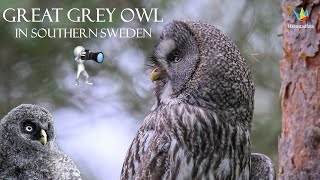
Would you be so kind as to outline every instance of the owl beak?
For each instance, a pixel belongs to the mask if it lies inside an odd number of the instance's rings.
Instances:
[[[159,67],[158,69],[157,67],[153,69],[150,75],[150,78],[152,82],[159,80],[160,74],[160,72]]]
[[[40,139],[38,140],[44,145],[48,144],[47,143],[47,132],[46,134],[45,130],[41,129],[40,135],[41,135]]]

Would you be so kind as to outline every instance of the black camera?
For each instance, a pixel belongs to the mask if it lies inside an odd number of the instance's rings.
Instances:
[[[92,60],[98,63],[102,63],[104,59],[104,54],[101,52],[93,52],[87,49],[85,49],[85,51],[81,56],[81,60]]]

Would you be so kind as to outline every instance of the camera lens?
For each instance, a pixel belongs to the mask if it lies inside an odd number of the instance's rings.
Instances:
[[[102,63],[104,58],[104,57],[103,53],[99,52],[97,56],[97,61],[98,63]]]
[[[99,52],[95,53],[91,52],[89,56],[89,59],[96,61],[98,63],[102,63],[104,58],[104,56],[102,52]]]

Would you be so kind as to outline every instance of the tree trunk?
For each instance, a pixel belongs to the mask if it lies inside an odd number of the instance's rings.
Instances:
[[[320,35],[320,0],[294,0],[280,0],[281,4],[283,21],[283,43],[284,59],[280,61],[280,73],[282,82],[280,91],[280,95],[282,100],[282,130],[279,142],[279,179],[291,180],[294,179],[315,179],[320,180],[320,55],[319,51]],[[308,11],[309,17],[305,23],[298,20],[294,12],[301,13],[301,8]],[[307,24],[309,28],[293,28],[293,25],[304,25]]]

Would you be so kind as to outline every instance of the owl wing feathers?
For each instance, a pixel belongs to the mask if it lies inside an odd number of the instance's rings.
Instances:
[[[170,141],[167,135],[165,134],[160,134],[158,133],[152,138],[151,143],[148,147],[146,152],[142,157],[142,162],[140,165],[141,167],[139,168],[137,173],[136,178],[141,179],[162,179],[166,173],[169,167],[168,156],[168,149],[170,145]]]
[[[157,161],[165,160],[166,154],[163,150],[162,146],[169,143],[166,138],[157,135],[156,131],[157,115],[154,113],[150,113],[145,119],[143,125],[139,130],[130,147],[126,157],[125,162],[123,166],[121,175],[121,179],[134,179],[134,177],[144,178],[145,179],[149,179],[146,177],[154,177],[158,174],[163,174],[163,171],[159,165],[157,168]],[[160,171],[162,173],[154,173]],[[152,169],[152,171],[149,170]]]
[[[146,118],[136,137],[131,145],[124,163],[122,171],[121,179],[175,179],[187,179],[191,177],[194,179],[205,177],[209,178],[220,177],[228,178],[230,172],[235,173],[231,167],[234,166],[228,157],[233,156],[235,152],[231,154],[225,153],[219,154],[220,148],[229,148],[225,141],[230,135],[218,123],[216,115],[210,111],[203,110],[194,106],[177,103],[179,104],[168,105],[150,113]],[[238,169],[240,173],[248,169],[248,166],[243,169]],[[237,135],[235,130],[234,135]]]

